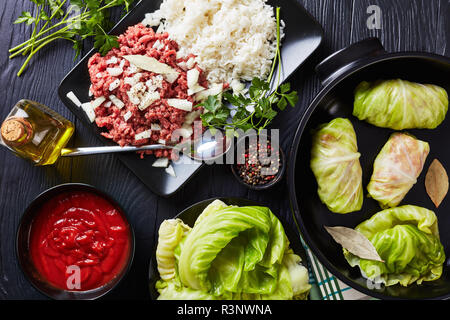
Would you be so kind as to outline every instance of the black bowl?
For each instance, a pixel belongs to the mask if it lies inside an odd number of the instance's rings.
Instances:
[[[281,146],[279,146],[279,152],[280,166],[278,171],[273,179],[268,182],[264,184],[258,185],[253,185],[245,182],[238,174],[237,161],[230,165],[231,170],[233,175],[237,180],[241,184],[246,187],[252,190],[265,190],[270,188],[277,184],[283,177],[286,170],[286,158]],[[237,146],[241,143],[247,143],[245,140],[247,136],[243,136],[237,140],[235,150],[238,150]],[[259,134],[259,136],[263,136],[267,137],[267,134]],[[246,144],[244,149],[247,149],[247,144]]]
[[[16,253],[19,264],[23,272],[32,285],[39,291],[52,299],[61,300],[90,300],[99,298],[114,289],[127,273],[133,261],[135,245],[135,238],[133,229],[126,216],[123,209],[107,194],[90,185],[77,183],[68,183],[53,187],[45,191],[36,197],[25,210],[18,227],[16,238]],[[29,240],[34,219],[40,208],[46,201],[63,192],[72,192],[75,191],[81,191],[93,193],[105,199],[121,212],[124,221],[128,223],[130,234],[130,252],[126,264],[119,274],[107,283],[100,287],[84,291],[78,291],[64,290],[55,287],[48,283],[39,273],[35,267],[30,255]]]
[[[217,199],[223,201],[228,205],[245,206],[262,206],[264,205],[248,199],[238,198],[213,198],[211,199],[203,200],[188,207],[178,214],[174,219],[179,218],[186,224],[192,227],[200,214],[210,203]],[[290,247],[294,253],[300,256],[302,260],[301,262],[305,267],[307,263],[307,258],[306,253],[303,247],[298,234],[285,220],[274,212],[275,216],[279,219],[283,226],[286,235],[290,242]],[[160,276],[157,268],[156,253],[157,243],[155,243],[152,256],[150,260],[149,269],[149,287],[151,299],[158,299],[159,294],[155,288],[155,284],[160,278]]]

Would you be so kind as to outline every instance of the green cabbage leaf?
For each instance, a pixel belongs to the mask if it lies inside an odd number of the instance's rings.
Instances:
[[[441,278],[445,256],[443,247],[440,241],[436,215],[433,211],[421,207],[409,205],[387,209],[377,213],[369,219],[358,225],[355,229],[365,235],[371,242],[384,262],[361,259],[344,249],[344,255],[351,266],[359,266],[363,276],[375,283],[382,283],[388,286],[399,284],[403,286],[407,286],[415,282],[420,285],[423,281],[431,281]]]
[[[365,81],[359,84],[355,90],[355,95],[353,113],[358,119],[366,121],[371,124],[379,127],[390,128],[396,130],[411,129],[420,128],[433,129],[440,125],[445,118],[448,110],[448,95],[446,90],[436,85],[415,83],[399,79],[388,80],[369,82]]]
[[[175,277],[167,281],[159,280],[156,286],[160,294],[160,299],[217,299],[306,299],[310,289],[307,269],[300,264],[301,258],[289,249],[289,243],[281,223],[269,209],[265,207],[249,206],[245,207],[229,206],[216,200],[208,206],[198,218],[194,226],[179,243],[174,250],[173,255],[175,259]]]
[[[347,213],[357,211],[361,209],[363,201],[362,171],[359,159],[361,154],[358,151],[356,135],[353,126],[349,120],[344,118],[336,118],[330,122],[320,126],[313,136],[310,165],[318,184],[318,195],[322,202],[327,206],[330,211],[337,213]]]

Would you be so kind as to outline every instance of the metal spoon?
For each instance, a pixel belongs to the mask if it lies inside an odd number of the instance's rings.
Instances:
[[[219,158],[230,150],[231,144],[231,140],[224,135],[219,135],[221,136],[215,139],[215,136],[208,138],[202,138],[195,141],[188,141],[174,146],[168,145],[158,144],[138,146],[110,146],[90,147],[68,148],[63,148],[61,151],[61,156],[66,157],[89,155],[109,153],[126,152],[134,152],[148,150],[152,150],[171,149],[176,150],[186,155],[195,160],[213,160]]]

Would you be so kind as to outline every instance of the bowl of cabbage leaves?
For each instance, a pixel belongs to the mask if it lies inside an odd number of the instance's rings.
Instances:
[[[245,199],[229,198],[225,199],[211,199],[200,202],[191,206],[172,219],[164,220],[159,227],[158,242],[150,264],[149,277],[151,299],[172,300],[270,300],[307,299],[310,288],[307,268],[301,262],[306,263],[306,257],[298,236],[289,229],[284,227],[280,220],[267,208]]]
[[[450,119],[448,113],[448,98],[450,91],[450,57],[424,52],[386,52],[378,39],[370,38],[354,44],[333,54],[315,68],[324,87],[309,106],[299,123],[290,152],[287,175],[291,206],[303,239],[323,266],[344,283],[367,295],[382,299],[450,299],[450,272],[448,259],[450,255],[450,196],[445,197],[437,208],[426,191],[425,178],[433,160],[438,159],[447,170],[450,166],[450,150],[447,146],[450,133]],[[383,261],[367,261],[352,254],[332,238],[326,228],[339,226],[361,232],[375,248]]]

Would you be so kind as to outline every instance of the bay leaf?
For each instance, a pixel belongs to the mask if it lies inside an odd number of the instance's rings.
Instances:
[[[360,258],[377,261],[384,262],[378,254],[375,248],[368,238],[358,231],[350,228],[340,226],[332,227],[325,226],[326,231],[331,235],[336,242],[340,244],[343,248],[347,250],[354,255]]]
[[[449,179],[446,171],[442,164],[435,158],[429,168],[425,178],[425,185],[427,193],[437,209],[447,194],[449,189]]]

